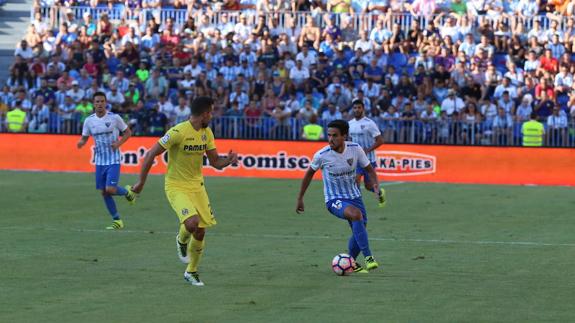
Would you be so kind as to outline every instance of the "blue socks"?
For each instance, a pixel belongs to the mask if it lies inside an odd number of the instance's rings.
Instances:
[[[350,256],[354,259],[356,259],[360,252],[361,251],[356,241],[354,236],[353,235],[349,238],[348,245],[348,252]]]
[[[368,239],[368,235],[363,221],[352,221],[351,224],[353,234],[353,238],[355,238],[356,243],[359,248],[365,257],[372,256],[369,246]]]
[[[120,218],[118,213],[117,210],[115,202],[112,196],[108,195],[103,195],[104,201],[109,212],[113,219],[114,220],[119,220]]]

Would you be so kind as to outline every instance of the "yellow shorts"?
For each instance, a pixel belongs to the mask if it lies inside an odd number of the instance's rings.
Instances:
[[[195,215],[199,215],[199,228],[206,228],[217,224],[209,200],[207,193],[204,188],[195,192],[180,190],[166,190],[166,195],[171,206],[178,216],[181,224],[187,219]]]

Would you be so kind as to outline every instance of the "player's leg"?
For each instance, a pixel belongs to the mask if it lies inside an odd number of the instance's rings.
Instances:
[[[166,195],[169,202],[179,219],[180,224],[176,238],[177,244],[177,253],[181,262],[188,264],[190,261],[187,249],[189,244],[194,226],[192,224],[190,220],[196,213],[196,209],[187,193],[183,191],[171,190],[166,190]]]
[[[106,193],[109,195],[115,195],[124,196],[132,205],[135,204],[136,197],[135,193],[131,191],[129,185],[124,187],[118,186],[120,175],[120,164],[116,164],[114,165],[110,165],[108,168],[106,183]]]
[[[351,200],[337,199],[335,200],[331,200],[326,203],[327,209],[334,215],[341,219],[347,220],[352,230],[352,235],[349,240],[348,247],[350,255],[356,260],[360,250],[366,258],[366,264],[369,259],[373,259],[369,245],[367,232],[365,226],[366,226],[367,216],[361,199]],[[358,263],[358,271],[362,271],[361,267]]]
[[[348,253],[354,260],[358,257],[361,250],[355,239],[354,235],[352,234],[348,241]],[[369,272],[360,265],[360,264],[355,261],[354,262],[354,272],[359,273],[366,273]]]
[[[368,270],[374,269],[379,266],[372,255],[369,245],[368,234],[366,229],[367,215],[362,201],[360,199],[351,201],[353,204],[346,205],[343,211],[345,217],[350,223],[354,239],[365,258],[366,266]]]
[[[200,190],[202,191],[191,193],[190,196],[191,200],[196,207],[197,215],[193,216],[189,221],[185,223],[187,228],[192,234],[191,240],[188,246],[188,253],[190,256],[190,262],[185,272],[190,274],[197,284],[194,285],[203,285],[203,283],[199,280],[198,269],[199,264],[202,258],[203,252],[205,248],[205,229],[216,224],[216,222],[211,207],[208,196],[205,190]]]
[[[107,209],[113,220],[112,224],[105,228],[110,230],[121,229],[124,227],[123,223],[118,213],[116,205],[112,195],[108,193],[107,187],[109,166],[96,166],[96,188],[102,192],[102,196]]]

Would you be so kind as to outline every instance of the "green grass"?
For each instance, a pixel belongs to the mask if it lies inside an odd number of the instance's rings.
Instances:
[[[110,221],[90,174],[63,174],[0,172],[0,322],[420,322],[574,322],[575,317],[573,269],[575,265],[574,208],[573,190],[568,188],[413,184],[387,186],[389,204],[384,210],[376,209],[376,200],[366,196],[372,252],[384,267],[367,275],[334,276],[329,265],[332,256],[346,250],[349,227],[325,211],[320,182],[314,182],[307,193],[305,215],[296,215],[294,210],[299,181],[250,179],[207,178],[207,187],[219,224],[207,233],[205,254],[200,269],[206,287],[198,288],[186,284],[183,279],[184,265],[177,260],[174,241],[178,221],[164,197],[162,177],[151,177],[136,207],[129,207],[125,201],[116,199],[127,227],[124,232],[107,232],[103,229]],[[123,176],[122,183],[132,183],[135,177]]]

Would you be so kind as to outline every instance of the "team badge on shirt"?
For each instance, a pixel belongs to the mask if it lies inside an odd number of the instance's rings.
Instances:
[[[202,134],[201,140],[204,142],[207,141],[207,135],[206,134]]]
[[[160,143],[165,144],[163,145],[167,144],[170,138],[170,136],[171,135],[167,134],[165,135],[160,139]]]
[[[340,209],[342,208],[342,201],[340,200],[336,200],[336,201],[332,203],[332,207],[339,210]]]
[[[105,124],[107,128],[110,127],[111,123],[110,122],[106,122]]]
[[[351,159],[347,159],[347,162],[351,167],[353,163],[353,158],[349,158]]]
[[[183,208],[181,212],[183,216],[185,216],[189,214],[189,210],[187,208]]]

